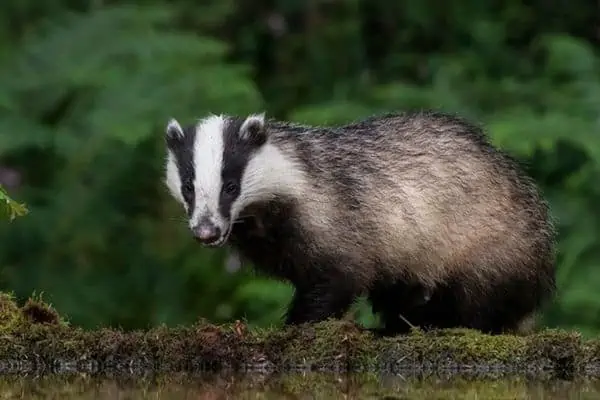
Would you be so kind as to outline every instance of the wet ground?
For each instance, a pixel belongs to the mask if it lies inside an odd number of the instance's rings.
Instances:
[[[392,375],[360,374],[344,375],[321,373],[294,374],[267,376],[256,374],[241,376],[234,376],[226,374],[196,375],[174,374],[168,377],[152,378],[121,379],[116,377],[93,378],[80,375],[33,377],[0,377],[0,397],[5,399],[196,399],[406,399],[426,400],[431,399],[506,399],[580,400],[600,398],[600,382],[587,380],[564,381],[560,380],[542,381],[533,381],[520,378],[493,380],[442,379],[438,378],[415,379]]]

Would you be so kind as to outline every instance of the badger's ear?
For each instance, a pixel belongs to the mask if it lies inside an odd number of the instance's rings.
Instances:
[[[265,112],[262,113],[249,115],[243,123],[240,128],[239,133],[241,139],[249,141],[259,146],[265,143],[267,139],[267,133],[265,125]]]
[[[167,141],[172,143],[179,141],[184,138],[184,132],[181,126],[177,120],[173,118],[168,121],[165,131],[165,136]]]

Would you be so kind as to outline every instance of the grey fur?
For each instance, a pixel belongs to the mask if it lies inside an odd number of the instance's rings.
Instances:
[[[247,222],[235,225],[229,243],[260,270],[291,282],[296,287],[296,294],[288,313],[287,323],[299,323],[341,316],[357,295],[367,293],[375,311],[381,312],[388,329],[393,333],[406,330],[404,319],[424,327],[444,327],[463,326],[496,333],[514,329],[547,301],[555,292],[554,229],[547,205],[533,180],[525,174],[513,159],[490,144],[480,128],[461,118],[437,112],[416,112],[381,115],[339,127],[311,127],[270,120],[266,122],[267,143],[279,149],[302,173],[310,189],[273,194],[271,199],[251,205],[241,212]]]

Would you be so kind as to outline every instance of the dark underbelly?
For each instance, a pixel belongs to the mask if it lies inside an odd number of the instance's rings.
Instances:
[[[298,279],[302,264],[307,262],[307,241],[305,240],[291,206],[279,204],[270,204],[257,209],[249,210],[254,217],[246,218],[242,222],[235,225],[230,238],[230,243],[240,254],[244,258],[252,263],[257,270],[276,277],[293,281]]]

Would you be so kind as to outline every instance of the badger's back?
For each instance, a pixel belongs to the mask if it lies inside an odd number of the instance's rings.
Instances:
[[[522,172],[515,161],[489,144],[481,129],[461,119],[444,114],[428,112],[379,116],[341,127],[321,128],[294,125],[275,121],[265,121],[264,113],[243,117],[214,115],[184,127],[171,118],[165,131],[168,151],[165,183],[187,213],[193,237],[209,247],[228,243],[239,250],[239,254],[264,272],[290,281],[296,289],[285,322],[300,323],[341,316],[361,292],[368,295],[374,311],[380,313],[387,329],[397,333],[407,327],[400,314],[417,326],[449,327],[464,326],[495,333],[514,328],[552,294],[555,285],[553,252],[554,232],[548,210],[533,181]]]
[[[421,284],[432,287],[449,277],[464,272],[484,280],[517,274],[539,276],[541,268],[552,269],[554,233],[546,205],[532,180],[524,174],[510,157],[492,147],[479,128],[462,119],[444,114],[430,113],[389,114],[336,128],[313,128],[272,122],[267,126],[271,131],[271,141],[304,172],[307,183],[296,199],[287,200],[291,223],[304,238],[305,251],[329,254],[347,261],[343,265],[351,265],[358,280],[367,284],[384,275],[396,276],[402,274],[415,277]]]

